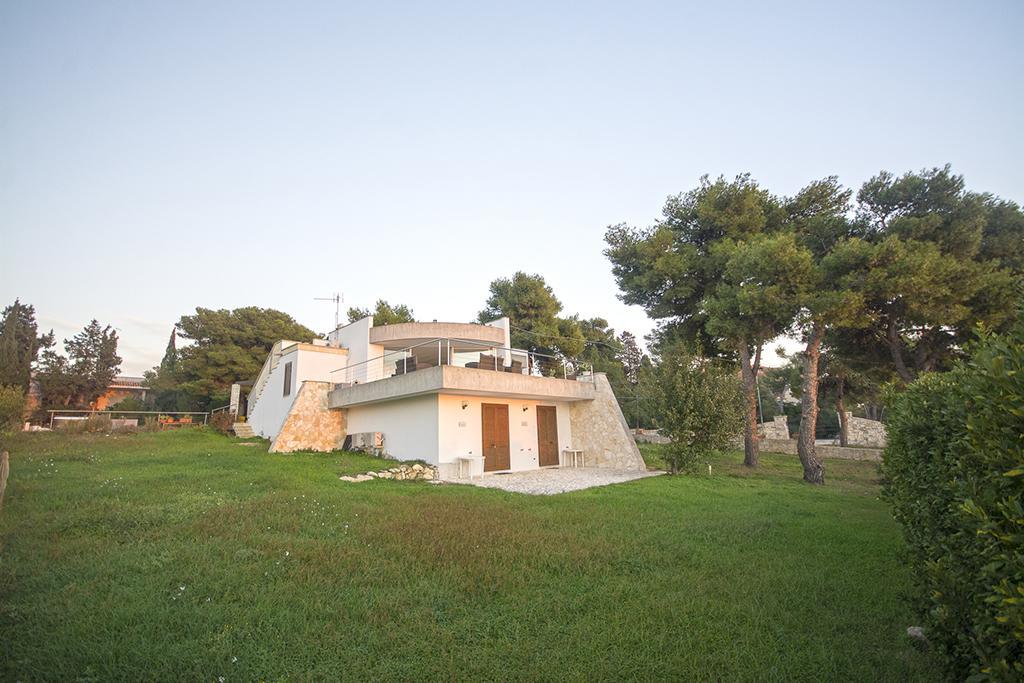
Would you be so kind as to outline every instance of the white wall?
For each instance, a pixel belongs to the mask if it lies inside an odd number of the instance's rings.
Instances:
[[[498,328],[504,330],[504,341],[503,346],[507,349],[496,352],[503,358],[505,366],[509,364],[511,360],[510,350],[511,342],[510,319],[507,317],[501,317],[499,319],[485,323],[488,326]]]
[[[378,380],[392,375],[394,371],[394,358],[386,363],[380,358],[386,353],[383,346],[369,343],[369,331],[373,326],[372,315],[336,329],[328,336],[329,342],[332,346],[349,349],[347,364],[352,368],[346,373],[335,373],[334,382],[365,382]]]
[[[346,409],[347,429],[348,434],[364,432],[382,432],[384,439],[384,450],[389,456],[401,460],[420,459],[432,464],[438,464],[438,441],[437,394],[433,394],[372,404],[353,406]]]
[[[248,417],[248,421],[257,435],[266,438],[273,439],[280,430],[293,402],[299,386],[296,382],[297,359],[299,354],[297,348],[281,356],[277,365],[270,374],[255,406]],[[292,362],[292,390],[289,396],[283,396],[285,364]]]
[[[530,400],[512,400],[475,396],[462,396],[440,395],[438,399],[439,463],[454,463],[457,457],[469,455],[482,456],[482,403],[504,404],[509,406],[510,463],[512,471],[538,468],[538,444],[536,405],[555,405],[558,431],[559,452],[572,446],[568,404]],[[466,409],[461,407],[466,402]]]
[[[281,429],[303,381],[341,381],[337,378],[343,373],[331,373],[332,370],[345,366],[346,362],[345,356],[336,352],[324,352],[296,348],[282,355],[277,365],[271,373],[263,390],[248,420],[255,433],[261,437],[273,439]],[[287,362],[292,362],[292,387],[289,395],[284,397],[284,369]]]

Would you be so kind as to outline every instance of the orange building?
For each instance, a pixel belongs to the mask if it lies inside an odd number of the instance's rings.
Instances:
[[[118,376],[108,387],[106,392],[98,398],[90,407],[96,410],[104,410],[111,406],[115,405],[125,398],[132,397],[145,400],[148,390],[144,377]]]

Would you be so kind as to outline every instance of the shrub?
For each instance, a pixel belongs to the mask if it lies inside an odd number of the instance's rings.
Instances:
[[[110,412],[133,412],[150,410],[151,408],[147,403],[140,398],[133,396],[127,396],[117,403],[108,407],[106,410]]]
[[[219,432],[225,434],[229,433],[234,422],[234,416],[227,410],[214,413],[209,416],[208,425]]]
[[[1024,326],[1007,335],[980,340],[970,360],[944,375],[926,375],[909,386],[905,392],[889,396],[888,446],[884,456],[885,493],[904,532],[914,582],[915,602],[930,641],[945,660],[950,676],[960,679],[971,677],[1007,680],[1024,678],[1024,389]]]
[[[708,359],[694,355],[681,348],[674,348],[665,352],[656,372],[656,395],[661,433],[670,439],[663,451],[663,457],[673,474],[694,469],[701,455],[729,447],[740,431],[743,419],[742,392],[738,374],[731,368],[721,367]]]
[[[24,414],[25,404],[25,397],[23,389],[17,386],[0,385],[0,431],[15,430],[19,428]]]

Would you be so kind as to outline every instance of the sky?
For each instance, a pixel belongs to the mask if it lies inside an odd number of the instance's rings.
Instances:
[[[174,322],[195,309],[255,306],[281,309],[317,332],[333,328],[334,304],[313,300],[342,292],[345,306],[370,307],[377,298],[410,305],[420,320],[468,321],[483,307],[491,280],[521,271],[542,274],[569,313],[604,317],[616,328],[642,336],[654,326],[641,308],[623,305],[603,249],[608,225],[648,226],[658,219],[667,196],[693,189],[702,177],[749,172],[773,193],[789,196],[814,179],[834,174],[854,190],[882,169],[899,173],[950,163],[972,189],[1024,202],[1024,51],[1022,2],[802,2],[454,3],[68,2],[0,0],[0,307],[18,298],[35,306],[41,326],[65,339],[95,318],[120,330],[123,372],[136,375],[159,362]]]

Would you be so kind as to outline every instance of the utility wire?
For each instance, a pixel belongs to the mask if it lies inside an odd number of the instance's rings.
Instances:
[[[570,341],[580,341],[579,339],[555,335],[538,333],[511,325],[510,328],[531,336],[552,339]],[[605,342],[583,339],[584,345],[603,346],[616,351],[621,351],[621,349],[611,344]]]

